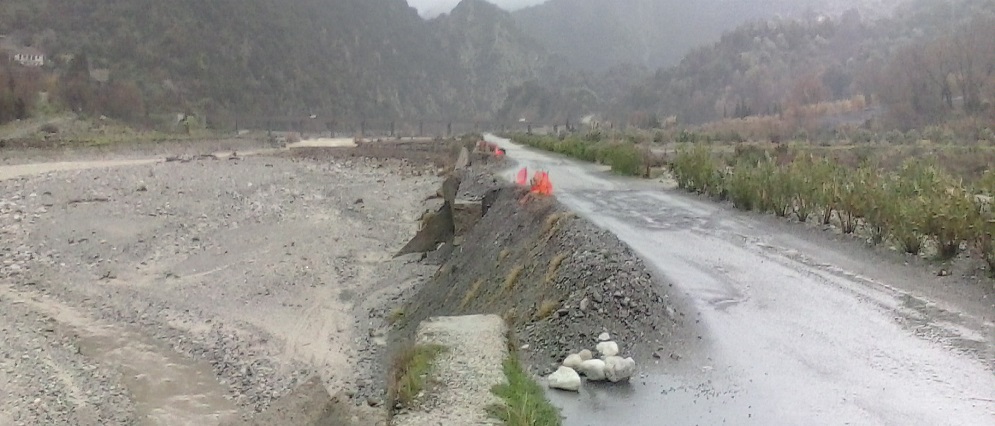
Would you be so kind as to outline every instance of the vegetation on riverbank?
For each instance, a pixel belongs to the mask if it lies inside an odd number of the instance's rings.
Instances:
[[[817,220],[826,225],[835,224],[845,235],[865,231],[873,244],[890,243],[906,253],[917,255],[930,252],[940,259],[950,259],[965,251],[971,251],[986,261],[990,269],[995,269],[995,216],[991,208],[991,198],[995,193],[995,172],[989,170],[973,181],[953,176],[934,160],[918,157],[908,157],[895,169],[884,168],[872,157],[851,168],[831,158],[795,152],[783,146],[774,150],[738,149],[730,154],[716,154],[709,145],[699,144],[681,146],[671,164],[671,169],[679,188],[732,202],[737,209],[772,213],[781,217],[793,217],[802,222]]]
[[[559,426],[561,422],[558,409],[547,400],[541,386],[529,376],[518,359],[516,354],[512,352],[503,364],[503,368],[507,383],[495,386],[492,392],[503,400],[503,404],[497,404],[488,408],[491,416],[499,420],[506,426]]]
[[[565,155],[585,161],[608,165],[614,173],[630,176],[648,176],[648,170],[653,164],[653,157],[647,147],[640,145],[633,140],[610,141],[601,132],[592,132],[585,134],[560,137],[544,135],[534,135],[520,134],[512,135],[511,139],[518,143],[540,149]]]

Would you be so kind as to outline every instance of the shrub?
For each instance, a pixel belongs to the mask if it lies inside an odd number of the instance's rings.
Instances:
[[[679,187],[689,191],[705,194],[718,195],[722,193],[721,175],[716,161],[708,147],[702,144],[696,144],[690,147],[682,145],[670,166]]]
[[[824,182],[824,177],[821,173],[822,170],[818,167],[819,163],[814,160],[811,155],[798,157],[790,166],[788,179],[793,180],[793,202],[794,212],[797,218],[801,222],[807,222],[814,209],[820,202],[820,189]]]
[[[725,178],[727,195],[735,207],[742,210],[750,211],[759,206],[760,202],[759,187],[755,171],[755,167],[749,165],[746,161],[742,161]]]
[[[607,148],[604,154],[605,158],[605,163],[610,166],[612,171],[619,174],[631,176],[635,176],[642,175],[645,167],[644,156],[642,152],[634,145],[626,143],[620,143]]]

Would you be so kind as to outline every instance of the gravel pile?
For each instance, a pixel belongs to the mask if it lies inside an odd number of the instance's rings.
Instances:
[[[395,340],[410,339],[418,322],[431,316],[446,315],[497,314],[513,325],[523,357],[537,374],[550,374],[571,351],[596,343],[599,333],[608,332],[642,365],[661,355],[682,323],[683,315],[669,299],[665,286],[656,280],[636,254],[612,234],[576,217],[551,198],[533,198],[517,188],[504,188],[484,217],[454,250],[429,283],[419,289],[408,301],[405,320],[397,329]],[[478,188],[493,189],[489,175],[471,179]]]

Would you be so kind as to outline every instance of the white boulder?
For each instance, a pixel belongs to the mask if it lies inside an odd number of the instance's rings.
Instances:
[[[612,382],[628,381],[630,377],[632,377],[636,370],[635,362],[631,357],[627,358],[623,358],[616,356],[610,356],[605,359],[605,374],[607,379]]]
[[[591,359],[593,359],[593,354],[590,350],[586,349],[582,350],[578,353],[583,362]]]
[[[583,362],[580,367],[580,372],[585,375],[586,378],[591,381],[603,381],[606,377],[606,365],[604,361],[599,359],[592,359]]]
[[[611,340],[610,334],[606,332],[602,332],[598,337],[598,341],[601,342],[603,342]]]
[[[606,341],[596,344],[596,350],[601,354],[602,358],[604,358],[618,355],[619,351],[619,348],[616,342],[612,341]]]
[[[578,373],[572,368],[561,366],[553,373],[548,376],[547,383],[550,388],[578,392],[581,384],[581,379]]]
[[[562,364],[564,366],[575,370],[579,368],[581,364],[584,360],[580,355],[576,354],[571,354],[566,357]]]

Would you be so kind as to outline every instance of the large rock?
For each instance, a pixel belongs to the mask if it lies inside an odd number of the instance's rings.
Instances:
[[[549,388],[578,392],[581,384],[581,379],[578,373],[572,368],[561,366],[553,373],[548,376],[547,381]]]
[[[618,355],[619,351],[619,348],[616,342],[612,341],[606,341],[597,344],[596,349],[601,355],[603,359],[604,358]]]
[[[579,368],[581,364],[584,360],[580,355],[576,354],[571,354],[566,357],[562,364],[564,366],[575,370]]]
[[[605,374],[607,379],[612,382],[628,381],[631,376],[635,373],[635,362],[631,357],[627,358],[623,358],[616,356],[610,356],[605,359]]]
[[[590,350],[586,349],[582,350],[578,353],[578,354],[582,361],[586,361],[592,359],[593,359],[593,354]]]
[[[583,362],[580,367],[580,371],[588,380],[595,381],[601,381],[606,379],[606,365],[604,361],[599,359],[592,359]]]

